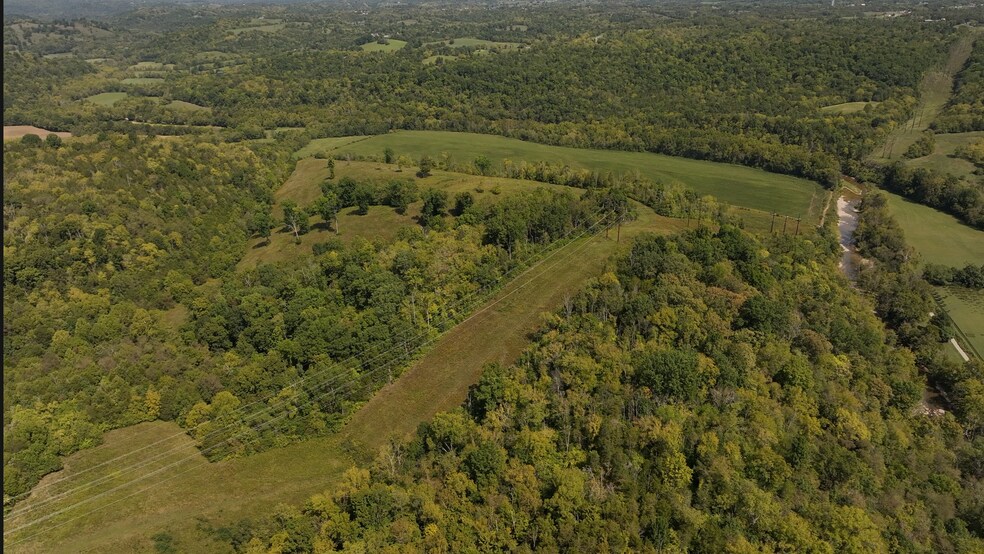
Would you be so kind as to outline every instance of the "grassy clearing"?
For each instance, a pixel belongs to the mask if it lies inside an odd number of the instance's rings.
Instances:
[[[165,107],[178,110],[196,111],[205,110],[210,110],[211,108],[183,101],[178,100],[174,100],[167,104]]]
[[[42,57],[45,59],[53,59],[70,58],[75,57],[75,54],[71,52],[63,52],[59,53],[55,53],[47,54]]]
[[[871,105],[872,107],[877,106],[880,102],[865,102],[849,102],[822,107],[820,110],[821,112],[846,115],[856,113],[862,111],[866,106]]]
[[[208,465],[192,452],[190,461],[159,473],[139,485],[127,487],[77,510],[66,511],[36,529],[45,532],[27,542],[5,545],[13,552],[94,552],[153,551],[152,535],[167,531],[180,552],[226,552],[200,529],[202,520],[217,527],[266,513],[279,503],[297,504],[337,483],[341,472],[356,463],[350,452],[371,453],[392,437],[399,437],[436,412],[459,404],[487,362],[512,363],[526,345],[526,335],[540,323],[540,314],[560,308],[565,298],[601,272],[612,254],[628,246],[630,237],[644,231],[671,232],[681,228],[682,221],[665,219],[640,206],[640,219],[623,226],[621,243],[616,243],[614,234],[583,238],[553,252],[540,265],[511,281],[471,318],[441,337],[431,350],[373,400],[361,407],[339,434],[247,457]],[[106,446],[76,454],[65,473],[78,472],[121,453],[131,452],[181,431],[174,424],[155,422],[107,433]],[[188,438],[182,435],[172,439],[178,447],[190,452]],[[70,497],[64,505],[86,498],[82,495]],[[167,484],[141,492],[141,488],[163,482]],[[12,521],[6,527],[11,528],[24,522]],[[13,535],[11,540],[21,540],[25,535]],[[107,473],[116,466],[102,468]]]
[[[459,58],[459,56],[437,55],[429,56],[423,59],[422,62],[425,65],[430,65],[437,64],[438,60],[442,60],[442,62],[449,62],[455,60]]]
[[[978,140],[984,139],[984,131],[962,133],[942,134],[935,135],[936,146],[933,153],[927,156],[911,160],[906,163],[911,166],[930,169],[954,175],[963,178],[973,178],[976,167],[970,161],[954,156],[955,151],[962,146],[966,146]]]
[[[405,47],[407,43],[405,41],[394,39],[386,39],[386,44],[381,44],[378,42],[372,42],[361,45],[361,49],[366,52],[394,52]]]
[[[46,138],[50,134],[54,134],[64,139],[73,136],[68,132],[56,132],[33,126],[21,125],[17,126],[3,126],[3,141],[19,139],[28,134],[35,134],[42,138]]]
[[[520,47],[522,43],[508,42],[499,42],[473,38],[466,38],[457,38],[449,40],[426,43],[423,46],[436,47],[464,48],[469,47],[477,47],[485,49],[514,49]]]
[[[296,159],[310,157],[322,152],[327,153],[333,152],[341,147],[356,141],[362,140],[368,138],[364,136],[350,136],[346,137],[332,137],[315,139],[293,154]]]
[[[123,79],[120,82],[127,85],[138,85],[151,84],[162,83],[166,80],[164,78],[156,77],[132,77]]]
[[[775,174],[749,167],[647,153],[569,148],[545,145],[497,136],[439,131],[400,131],[371,137],[337,147],[336,152],[380,156],[386,147],[392,148],[397,155],[409,155],[415,159],[423,155],[439,156],[446,151],[458,163],[470,162],[479,155],[485,155],[497,164],[507,159],[517,163],[521,161],[542,161],[601,171],[624,173],[636,172],[655,181],[681,184],[703,194],[713,195],[721,201],[738,206],[802,217],[811,224],[817,220],[824,191],[818,184],[804,179]]]
[[[907,200],[903,197],[885,192],[890,200],[889,205],[893,214],[903,229],[906,241],[920,254],[922,261],[951,266],[962,266],[968,263],[980,263],[984,258],[984,232],[972,228],[961,223],[954,217],[925,206]]]
[[[928,72],[920,85],[920,101],[912,118],[891,132],[881,148],[876,148],[870,157],[873,161],[884,162],[899,160],[906,151],[930,125],[944,107],[952,92],[954,77],[970,56],[975,35],[969,34],[960,38],[951,48],[944,65]]]
[[[107,92],[90,96],[85,99],[85,101],[101,106],[111,106],[127,97],[129,95],[124,92]]]
[[[346,243],[360,237],[388,242],[395,239],[400,228],[416,225],[423,202],[419,200],[410,205],[403,215],[388,206],[372,206],[367,214],[359,216],[354,208],[345,208],[340,214],[338,220],[339,234],[318,216],[312,217],[312,230],[300,237],[301,243],[296,243],[292,233],[276,228],[268,243],[263,239],[253,239],[238,267],[242,269],[254,267],[260,263],[270,263],[312,253],[312,245],[337,237]],[[336,161],[336,178],[351,177],[361,181],[384,183],[394,179],[413,179],[420,189],[435,188],[446,190],[451,197],[460,192],[472,192],[478,205],[495,202],[499,198],[534,188],[550,187],[567,190],[575,194],[584,192],[578,189],[528,181],[436,171],[431,176],[422,179],[415,176],[411,168],[399,173],[397,166],[370,162],[352,162]],[[292,175],[276,193],[273,214],[278,221],[282,218],[281,203],[291,199],[302,206],[311,205],[321,194],[320,184],[329,174],[325,160],[307,158],[299,161]]]
[[[961,267],[969,263],[980,263],[984,258],[984,233],[962,224],[954,217],[916,203],[911,202],[899,196],[887,193],[890,200],[889,206],[893,214],[902,227],[907,243],[914,247],[924,262]],[[970,355],[972,347],[979,353],[984,353],[984,291],[977,291],[954,287],[936,287],[937,295],[944,305],[947,312],[962,334],[956,338]]]

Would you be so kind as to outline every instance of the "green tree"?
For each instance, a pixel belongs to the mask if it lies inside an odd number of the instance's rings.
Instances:
[[[417,176],[423,178],[430,176],[433,168],[434,164],[433,160],[428,156],[423,156],[420,160],[418,165],[419,169],[418,168]]]
[[[486,155],[481,155],[476,157],[474,161],[474,165],[482,175],[487,175],[491,169],[492,165],[491,161]]]
[[[455,197],[455,204],[454,211],[456,215],[461,215],[470,207],[474,204],[474,196],[468,191],[459,192]]]
[[[423,199],[423,205],[421,211],[422,215],[427,218],[443,214],[448,204],[448,193],[444,190],[429,188],[424,192]]]
[[[338,213],[341,207],[339,200],[336,194],[332,192],[327,192],[314,203],[311,210],[321,216],[326,225],[331,225],[334,229],[337,235],[339,231],[338,226]]]
[[[387,164],[392,164],[394,160],[394,150],[387,146],[384,150],[384,162]]]
[[[62,139],[57,134],[51,133],[47,135],[44,142],[46,146],[52,148],[56,149],[62,146]]]
[[[303,209],[298,207],[297,203],[291,200],[287,200],[282,205],[284,225],[295,235],[295,243],[300,244],[300,235],[306,233],[309,229],[309,214]]]

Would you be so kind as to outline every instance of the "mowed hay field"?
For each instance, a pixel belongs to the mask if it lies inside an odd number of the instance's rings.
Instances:
[[[34,134],[42,138],[46,138],[50,134],[54,134],[64,139],[73,136],[68,132],[56,132],[33,126],[21,125],[16,126],[3,126],[3,141],[19,139],[28,134]]]
[[[984,232],[962,224],[954,217],[925,206],[911,202],[897,195],[886,193],[889,197],[889,205],[893,214],[902,227],[907,243],[914,247],[924,263],[931,263],[961,267],[969,263],[980,264],[984,259]],[[964,349],[970,351],[965,342],[969,343],[979,353],[984,353],[984,291],[965,289],[958,287],[937,287],[936,291],[951,318],[965,337],[956,337]]]
[[[890,209],[902,228],[907,242],[919,253],[923,262],[941,264],[951,266],[962,266],[968,263],[982,263],[984,259],[984,231],[980,231],[961,223],[954,217],[923,205],[912,202],[900,196],[886,192]]]
[[[294,235],[282,228],[282,202],[292,200],[302,207],[309,206],[322,195],[320,184],[328,177],[327,160],[307,158],[299,160],[292,175],[276,193],[273,215],[278,224],[274,229],[269,243],[264,239],[253,239],[239,265],[240,269],[252,268],[260,263],[281,261],[292,257],[311,254],[313,245],[336,237],[347,243],[357,238],[387,242],[394,240],[400,228],[416,225],[422,204],[422,199],[412,203],[402,215],[390,206],[372,205],[367,214],[361,216],[353,206],[342,209],[338,218],[338,233],[318,216],[313,216],[311,230],[300,237],[300,244],[296,243]],[[349,176],[359,181],[373,182],[383,185],[393,180],[414,180],[421,191],[431,188],[446,190],[452,203],[455,193],[471,192],[477,204],[491,203],[500,198],[526,190],[547,187],[566,190],[578,195],[584,192],[579,189],[529,181],[437,171],[427,178],[420,178],[415,175],[415,168],[407,168],[400,172],[397,166],[374,162],[346,161],[336,160],[336,180]]]
[[[659,182],[681,184],[703,195],[712,195],[724,203],[805,218],[812,222],[818,217],[825,191],[816,183],[804,179],[771,173],[743,166],[690,159],[649,153],[570,148],[546,145],[492,135],[436,131],[400,131],[366,138],[338,146],[332,151],[337,154],[351,153],[366,156],[381,156],[385,148],[392,148],[397,155],[408,155],[415,159],[425,155],[436,157],[447,151],[457,163],[470,162],[480,155],[485,155],[498,165],[506,158],[516,163],[541,161],[579,168],[620,173],[638,172],[643,176]]]
[[[639,205],[639,218],[624,225],[619,243],[614,232],[585,236],[556,248],[507,284],[469,318],[438,339],[430,350],[373,400],[361,407],[337,434],[242,458],[209,464],[191,450],[189,440],[174,423],[150,422],[107,434],[106,446],[72,455],[64,476],[81,473],[107,459],[150,446],[142,452],[168,452],[159,445],[175,445],[174,460],[188,460],[88,503],[60,513],[36,527],[6,538],[9,552],[154,552],[153,535],[168,533],[176,552],[226,552],[202,528],[230,526],[243,519],[257,517],[281,503],[296,504],[337,485],[343,472],[393,438],[410,432],[438,411],[459,405],[487,362],[513,363],[527,343],[526,335],[540,324],[540,314],[558,309],[568,296],[602,273],[612,255],[629,247],[631,237],[645,231],[667,233],[682,229],[682,221],[663,218]],[[37,517],[93,497],[91,491],[83,491],[37,512]],[[67,486],[111,473],[126,465],[106,464]],[[21,520],[8,522],[7,531],[25,523]],[[20,505],[29,508],[33,499]]]

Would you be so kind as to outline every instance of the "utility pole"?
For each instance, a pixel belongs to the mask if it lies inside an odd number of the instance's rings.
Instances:
[[[786,226],[788,222],[788,216],[782,216],[784,217],[784,221],[782,233],[785,237],[786,231]]]
[[[797,218],[797,222],[795,234],[797,237],[799,234],[800,224],[801,218]]]
[[[770,230],[770,234],[774,234],[776,213],[772,213],[772,220]]]

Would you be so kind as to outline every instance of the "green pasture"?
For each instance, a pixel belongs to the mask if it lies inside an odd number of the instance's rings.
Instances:
[[[193,111],[206,110],[210,110],[211,108],[203,106],[188,102],[177,100],[173,100],[164,107],[179,110]]]
[[[725,164],[649,153],[586,149],[552,146],[498,136],[438,131],[401,131],[361,139],[348,139],[349,144],[332,144],[337,154],[351,153],[366,156],[381,156],[385,148],[392,148],[397,155],[408,155],[414,159],[427,155],[437,158],[447,152],[454,163],[468,163],[480,155],[488,156],[496,165],[510,159],[513,163],[542,161],[605,172],[635,173],[658,182],[681,184],[703,195],[712,195],[722,202],[744,207],[806,218],[811,223],[818,217],[825,191],[816,183],[803,179],[732,164]],[[311,155],[319,149],[308,144],[297,156]]]
[[[350,136],[346,137],[332,137],[315,139],[293,154],[295,158],[302,158],[314,156],[320,153],[329,153],[333,152],[339,148],[353,142],[364,139],[369,137],[361,136]]]
[[[919,253],[922,261],[951,266],[962,266],[968,263],[981,263],[984,258],[984,231],[980,231],[961,223],[954,217],[926,206],[912,202],[898,195],[887,193],[889,200],[889,206],[892,213],[901,226],[907,243]]]
[[[111,106],[128,96],[128,94],[124,92],[106,92],[90,96],[85,99],[86,101],[97,105],[106,107]]]
[[[407,43],[405,41],[394,39],[386,39],[385,45],[375,41],[361,45],[362,50],[366,52],[393,52],[401,49],[405,47]]]

